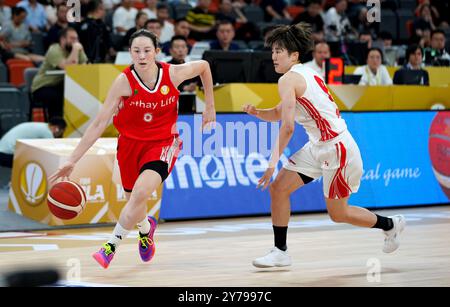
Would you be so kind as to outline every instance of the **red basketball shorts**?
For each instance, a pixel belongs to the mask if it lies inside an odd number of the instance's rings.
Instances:
[[[146,141],[131,139],[123,136],[119,136],[118,141],[117,156],[121,177],[123,187],[126,192],[131,192],[137,179],[142,171],[152,162],[161,161],[167,163],[167,170],[162,171],[168,175],[172,171],[176,160],[182,147],[182,140],[176,137],[161,141]],[[162,178],[164,182],[166,178]]]

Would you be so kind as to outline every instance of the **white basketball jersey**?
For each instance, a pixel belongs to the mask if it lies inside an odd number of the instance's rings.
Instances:
[[[306,79],[306,91],[302,97],[296,97],[296,122],[304,127],[312,143],[316,144],[330,140],[339,135],[347,129],[346,123],[341,117],[338,109],[322,78],[313,70],[301,64],[296,64],[289,70],[300,74]]]

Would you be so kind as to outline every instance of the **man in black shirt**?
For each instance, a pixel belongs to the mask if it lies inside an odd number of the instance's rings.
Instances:
[[[99,63],[106,62],[108,56],[115,56],[115,51],[112,47],[110,36],[111,31],[103,21],[103,18],[105,14],[105,10],[101,1],[102,0],[93,0],[88,3],[87,14],[87,18],[82,21],[77,28],[80,42],[83,46],[90,63]]]

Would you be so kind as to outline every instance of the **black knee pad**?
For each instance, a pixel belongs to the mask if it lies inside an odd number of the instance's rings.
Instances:
[[[165,162],[160,160],[156,160],[158,161],[154,161],[148,162],[141,167],[139,174],[146,170],[152,170],[156,172],[161,176],[162,181],[163,183],[168,176],[169,175],[168,170],[168,163]]]

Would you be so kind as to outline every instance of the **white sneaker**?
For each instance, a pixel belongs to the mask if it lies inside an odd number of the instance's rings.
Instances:
[[[283,251],[277,248],[278,247],[273,247],[270,251],[269,253],[262,257],[258,258],[253,261],[254,266],[259,268],[278,267],[290,266],[292,263],[291,257],[288,255],[287,251]]]
[[[385,239],[384,241],[383,252],[387,253],[391,253],[398,249],[400,245],[399,238],[400,233],[404,230],[406,223],[404,216],[400,215],[394,215],[396,216],[391,216],[388,218],[392,218],[393,222],[394,225],[392,229],[388,231],[384,231]]]

